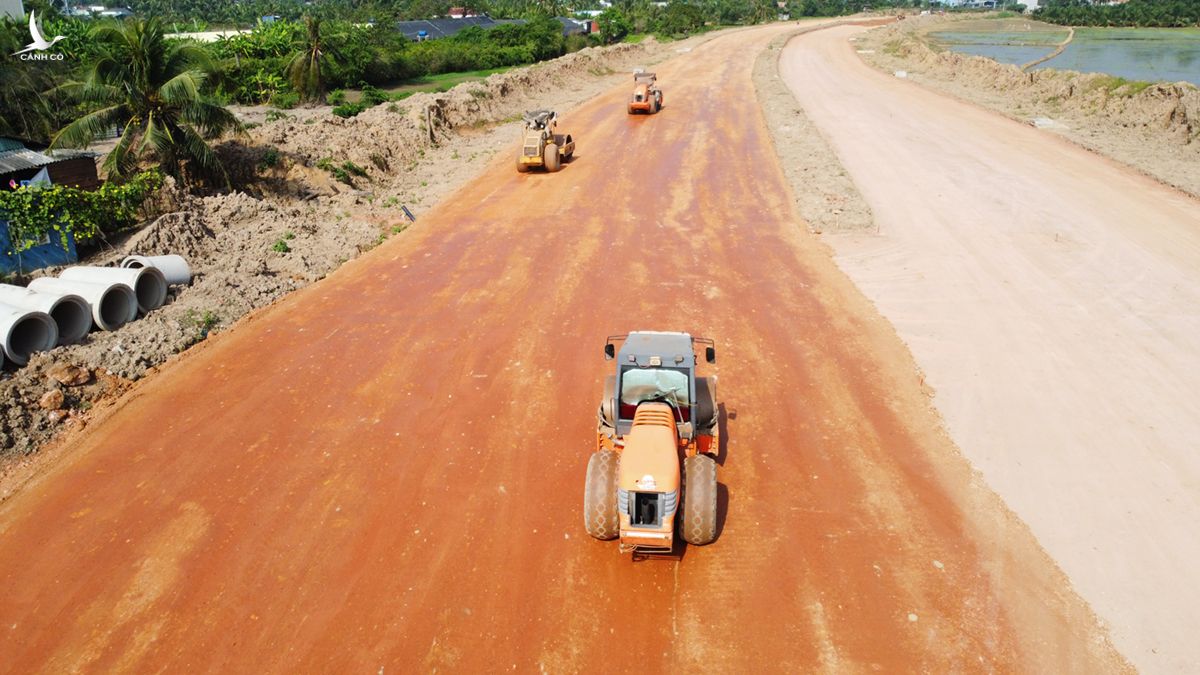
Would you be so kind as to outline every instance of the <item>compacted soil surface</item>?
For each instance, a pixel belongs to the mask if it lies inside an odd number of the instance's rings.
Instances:
[[[1066,141],[1057,134],[1028,126],[869,67],[859,52],[871,39],[859,28],[840,27],[796,37],[782,52],[780,71],[809,118],[828,140],[874,215],[874,228],[827,237],[839,264],[894,326],[917,360],[954,441],[1005,501],[1026,523],[1111,630],[1122,652],[1147,672],[1196,672],[1200,665],[1195,628],[1200,625],[1200,456],[1196,452],[1200,431],[1200,201]]]
[[[723,672],[972,671],[1112,672],[1128,668],[1091,612],[1021,521],[991,492],[947,437],[906,346],[798,219],[751,81],[760,51],[795,25],[729,32],[657,67],[668,105],[656,116],[626,116],[627,82],[561,115],[580,142],[575,159],[558,174],[517,174],[507,152],[399,236],[171,361],[76,435],[72,449],[0,503],[0,669],[17,672],[79,670],[586,671],[709,669]],[[604,336],[640,329],[683,330],[716,339],[724,437],[720,445],[720,534],[710,546],[680,548],[677,558],[637,562],[583,533],[583,473],[594,444],[595,412],[605,374]]]
[[[546,62],[498,74],[436,94],[418,94],[402,101],[379,105],[347,120],[336,116],[325,106],[275,112],[265,124],[263,110],[241,108],[236,112],[250,124],[245,135],[219,144],[235,189],[220,194],[194,195],[170,181],[144,208],[149,221],[135,231],[107,242],[82,264],[115,265],[126,255],[182,254],[194,272],[190,285],[172,287],[167,305],[113,332],[94,331],[81,343],[34,355],[29,366],[0,368],[0,498],[10,490],[11,478],[42,460],[35,454],[53,439],[66,437],[91,421],[130,385],[177,353],[234,324],[241,317],[319,279],[387,239],[401,234],[443,197],[470,181],[497,152],[510,156],[521,126],[521,112],[535,108],[568,109],[628,80],[633,67],[650,67],[712,38],[709,34],[663,44],[654,40],[587,49]],[[56,275],[57,268],[34,273]]]

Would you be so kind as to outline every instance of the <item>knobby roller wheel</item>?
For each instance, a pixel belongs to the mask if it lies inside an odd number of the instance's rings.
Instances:
[[[716,537],[717,515],[717,494],[716,463],[711,457],[704,455],[696,455],[685,460],[684,467],[683,520],[681,527],[681,536],[688,544],[703,545],[711,543]]]
[[[593,453],[588,464],[584,500],[584,512],[585,526],[590,536],[602,540],[611,540],[619,535],[619,525],[617,505],[617,479],[618,457],[613,451],[605,450]]]
[[[548,172],[556,172],[560,170],[561,166],[561,159],[559,155],[558,145],[551,143],[545,145],[543,158],[545,166]]]

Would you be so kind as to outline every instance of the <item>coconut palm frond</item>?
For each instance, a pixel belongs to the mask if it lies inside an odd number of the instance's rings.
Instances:
[[[189,70],[176,75],[158,87],[158,92],[164,102],[169,104],[186,106],[201,98],[200,88],[205,76],[198,71]]]
[[[52,140],[51,147],[55,148],[68,147],[85,147],[96,140],[106,136],[111,133],[113,129],[126,122],[130,118],[129,110],[123,105],[114,105],[91,112],[72,122],[58,132]]]
[[[136,153],[131,152],[132,147],[138,143],[140,134],[138,129],[131,121],[124,129],[115,147],[105,158],[101,167],[110,179],[120,180],[131,175],[137,170],[138,162]]]
[[[195,129],[205,138],[214,138],[226,132],[244,133],[244,127],[234,114],[224,107],[210,101],[203,100],[192,103],[181,111],[180,120],[185,124]]]
[[[190,160],[199,168],[199,172],[210,179],[217,180],[228,185],[228,176],[218,156],[206,142],[189,127],[181,127],[180,130],[183,136],[183,140],[180,146]]]
[[[125,177],[141,163],[152,161],[167,173],[178,176],[193,165],[205,175],[224,179],[224,172],[214,170],[212,163],[218,159],[203,139],[240,127],[232,114],[206,97],[204,92],[214,67],[202,48],[167,40],[161,22],[156,19],[142,20],[133,19],[120,23],[104,23],[96,26],[91,34],[101,51],[81,80],[64,85],[61,92],[98,108],[63,128],[54,141],[61,144],[80,144],[89,142],[117,125],[124,125],[118,144],[105,160],[103,166],[111,177]]]

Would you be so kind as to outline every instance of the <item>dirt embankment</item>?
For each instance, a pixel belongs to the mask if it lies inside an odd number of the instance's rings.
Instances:
[[[514,146],[522,110],[543,107],[565,110],[623,81],[632,67],[657,63],[707,36],[663,45],[654,41],[587,49],[552,61],[496,75],[437,94],[418,94],[400,102],[380,105],[348,120],[333,116],[327,109],[290,114],[252,129],[247,137],[222,145],[236,190],[229,194],[201,197],[188,195],[168,181],[154,209],[163,215],[86,263],[109,264],[129,253],[152,255],[174,253],[186,256],[196,276],[191,287],[174,288],[166,306],[114,333],[92,333],[84,343],[34,355],[28,366],[0,374],[0,459],[31,453],[61,431],[86,425],[100,403],[113,398],[167,359],[250,312],[317,280],[411,224],[401,207],[417,216],[478,172],[479,164]],[[562,125],[579,136],[582,149],[587,147],[587,130],[573,130],[565,117]]]
[[[1102,74],[1087,74],[1050,68],[1028,71],[985,58],[934,49],[924,37],[929,31],[947,28],[954,20],[940,17],[922,17],[875,30],[858,42],[860,54],[871,64],[886,71],[906,70],[910,78],[932,88],[1046,129],[1093,151],[1133,167],[1147,175],[1196,196],[1200,196],[1200,90],[1188,83],[1137,83]]]
[[[773,144],[783,171],[791,187],[795,206],[810,230],[815,233],[864,230],[874,226],[871,210],[841,165],[834,151],[800,106],[779,75],[778,66],[780,51],[791,38],[813,29],[808,28],[774,40],[755,61],[753,79],[757,95],[772,136]]]

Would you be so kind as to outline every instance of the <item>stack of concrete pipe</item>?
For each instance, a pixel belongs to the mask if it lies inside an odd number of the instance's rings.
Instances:
[[[162,256],[128,256],[119,268],[81,266],[68,268],[57,278],[46,277],[33,280],[27,288],[0,283],[0,366],[6,359],[17,365],[26,365],[32,352],[48,350],[57,345],[73,344],[83,339],[94,326],[102,330],[111,331],[161,306],[166,301],[168,285],[191,283],[191,272],[183,258],[175,255]]]

